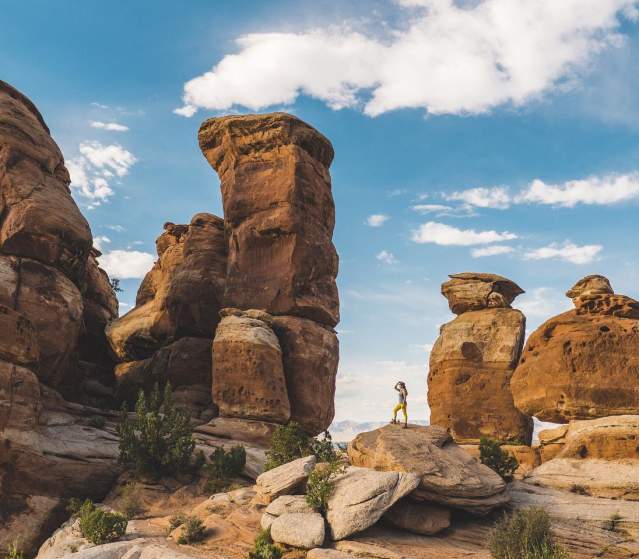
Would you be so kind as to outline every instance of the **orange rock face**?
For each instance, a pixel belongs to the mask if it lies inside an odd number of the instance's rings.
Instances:
[[[329,141],[313,128],[295,117],[284,113],[238,116],[209,119],[202,124],[199,133],[200,148],[220,177],[229,249],[229,261],[224,304],[228,307],[261,309],[274,315],[296,315],[335,327],[339,319],[339,304],[335,279],[338,267],[338,257],[331,240],[335,221],[330,177],[328,169],[333,157],[333,150]]]
[[[587,419],[615,415],[639,413],[639,303],[627,297],[614,294],[607,280],[601,276],[589,276],[576,284],[567,294],[576,305],[575,309],[552,318],[540,326],[529,338],[511,383],[516,406],[523,411],[542,420],[562,423],[574,419]]]
[[[448,428],[457,442],[477,442],[482,435],[504,441],[516,439],[529,445],[532,434],[532,419],[515,408],[510,388],[510,379],[521,353],[525,330],[525,318],[522,313],[509,307],[514,295],[523,291],[515,284],[504,278],[487,274],[458,274],[442,286],[442,293],[449,298],[451,309],[460,313],[458,317],[443,326],[431,352],[428,382],[428,400],[431,411],[431,424]],[[461,311],[468,308],[476,310]],[[484,308],[477,308],[484,303]]]

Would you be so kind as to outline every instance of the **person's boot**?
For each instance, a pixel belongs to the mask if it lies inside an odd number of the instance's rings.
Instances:
[[[405,423],[403,425],[403,429],[407,429],[408,425],[409,424]]]

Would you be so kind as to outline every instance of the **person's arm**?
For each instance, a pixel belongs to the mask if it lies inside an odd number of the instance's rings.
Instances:
[[[399,384],[400,383],[396,383],[396,386],[395,384],[394,388],[396,391],[400,391]]]

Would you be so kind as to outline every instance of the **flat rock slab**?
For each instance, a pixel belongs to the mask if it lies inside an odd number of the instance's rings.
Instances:
[[[392,424],[369,432],[361,433],[349,444],[348,453],[351,463],[357,466],[367,467],[382,471],[412,472],[420,477],[419,488],[410,496],[415,499],[432,502],[463,509],[475,514],[481,515],[507,503],[509,499],[505,483],[498,474],[472,457],[453,441],[445,429],[435,426],[426,427],[411,425],[405,430]]]
[[[326,519],[329,526],[332,539],[339,540],[366,529],[376,523],[386,511],[396,502],[417,488],[420,481],[416,474],[403,472],[380,472],[366,468],[348,467],[346,472],[335,479],[334,490],[327,503]]]
[[[304,549],[311,549],[322,545],[325,538],[325,525],[324,518],[318,512],[296,512],[294,513],[285,513],[274,519],[270,527],[271,536],[274,542]]]
[[[261,504],[269,504],[281,495],[288,495],[297,493],[299,489],[302,489],[308,477],[314,468],[316,463],[316,456],[308,456],[293,461],[265,472],[258,477],[256,481],[257,499]]]

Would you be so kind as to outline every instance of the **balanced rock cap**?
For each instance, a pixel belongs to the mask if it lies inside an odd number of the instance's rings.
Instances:
[[[449,275],[450,280],[442,284],[441,293],[449,300],[449,307],[454,314],[461,314],[468,311],[499,307],[508,308],[516,297],[525,292],[517,284],[507,278],[495,274],[470,272]]]

